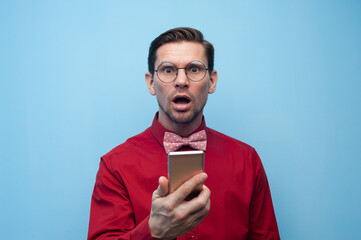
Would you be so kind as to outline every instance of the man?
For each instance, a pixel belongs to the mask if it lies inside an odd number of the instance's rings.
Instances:
[[[149,71],[145,75],[149,93],[157,97],[159,108],[151,126],[142,133],[129,139],[102,157],[95,185],[92,199],[88,239],[265,239],[279,239],[279,236],[267,179],[261,162],[255,150],[246,144],[206,127],[202,112],[208,96],[216,90],[218,74],[213,68],[214,52],[213,45],[204,40],[201,32],[191,28],[176,28],[163,33],[152,42],[149,50],[148,63]],[[180,149],[169,149],[165,133],[174,133],[184,138],[191,137],[194,133],[203,134],[202,141],[206,141],[205,155],[205,172],[194,176],[172,193],[168,192],[167,167],[167,152],[174,150],[184,151],[193,149],[191,144],[181,144]],[[203,188],[199,195],[190,200],[185,200],[188,194],[204,183]]]

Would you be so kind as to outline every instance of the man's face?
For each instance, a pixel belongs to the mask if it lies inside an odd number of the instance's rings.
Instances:
[[[146,75],[146,79],[149,92],[153,95],[157,96],[159,107],[159,116],[158,120],[166,127],[176,124],[189,124],[201,122],[204,107],[207,101],[208,93],[212,93],[216,90],[217,77],[217,73],[214,69],[211,74],[207,71],[205,76],[200,82],[194,82],[188,79],[184,69],[179,69],[177,78],[173,82],[165,83],[159,80],[156,72],[152,75],[149,71]],[[155,69],[157,69],[159,65],[165,62],[172,63],[178,68],[185,68],[187,64],[193,61],[201,61],[208,69],[208,64],[203,45],[199,43],[186,41],[179,42],[167,43],[158,48],[156,56]]]

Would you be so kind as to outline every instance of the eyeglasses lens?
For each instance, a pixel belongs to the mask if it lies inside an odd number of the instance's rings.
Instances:
[[[195,81],[199,81],[203,79],[205,75],[206,71],[206,69],[204,65],[202,63],[198,62],[192,62],[188,64],[186,68],[187,77],[192,80]]]
[[[170,63],[162,63],[158,68],[158,76],[162,81],[167,82],[171,82],[176,78],[178,69],[172,64]]]

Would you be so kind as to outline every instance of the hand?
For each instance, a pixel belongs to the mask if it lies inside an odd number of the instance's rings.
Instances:
[[[189,180],[181,185],[176,191],[168,195],[168,179],[160,176],[158,189],[153,192],[152,201],[152,206],[149,221],[150,232],[153,238],[168,239],[173,239],[189,232],[194,228],[205,218],[209,211],[210,207],[210,190],[204,184],[202,190],[198,196],[188,201],[185,200],[187,196],[207,179],[207,174],[201,173],[194,176]]]

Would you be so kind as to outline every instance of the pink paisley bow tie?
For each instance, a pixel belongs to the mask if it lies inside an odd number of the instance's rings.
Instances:
[[[206,132],[207,131],[203,130],[202,131],[194,133],[187,138],[183,138],[180,136],[176,134],[169,132],[165,132],[163,143],[165,150],[167,154],[170,152],[176,151],[184,145],[186,146],[188,145],[194,149],[202,150],[205,151],[206,149],[206,145],[207,139]]]

